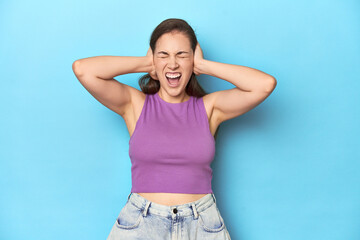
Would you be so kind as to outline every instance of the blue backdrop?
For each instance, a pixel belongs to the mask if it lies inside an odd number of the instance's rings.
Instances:
[[[149,46],[150,33],[162,20],[172,17],[185,19],[194,29],[203,50],[205,59],[256,68],[277,78],[277,87],[268,99],[251,111],[221,124],[216,145],[216,155],[213,165],[213,188],[219,207],[232,239],[253,240],[360,240],[360,156],[359,152],[360,118],[360,1],[310,1],[260,0],[234,1],[88,1],[0,1],[0,45],[1,81],[0,108],[0,239],[14,240],[23,239],[106,239],[131,189],[131,165],[128,153],[129,133],[121,116],[108,109],[91,96],[76,78],[72,70],[72,63],[77,59],[100,55],[145,56]],[[229,89],[234,86],[224,80],[202,74],[198,79],[207,92]],[[118,75],[117,80],[139,89],[138,78],[145,73]]]

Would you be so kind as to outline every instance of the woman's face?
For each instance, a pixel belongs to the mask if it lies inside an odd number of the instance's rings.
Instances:
[[[174,32],[163,34],[158,40],[157,40],[153,57],[154,57],[154,61],[155,70],[160,82],[161,88],[165,88],[168,93],[175,92],[179,94],[184,90],[193,72],[193,68],[194,58],[193,51],[190,44],[190,41],[184,33]],[[170,77],[175,77],[179,76],[180,74],[180,78],[171,79]]]

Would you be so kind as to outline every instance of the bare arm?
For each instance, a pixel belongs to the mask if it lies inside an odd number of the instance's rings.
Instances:
[[[244,66],[224,63],[217,62],[204,59],[198,64],[198,71],[204,74],[210,75],[227,81],[231,83],[240,89],[247,92],[254,91],[260,91],[271,92],[274,88],[276,81],[274,77],[261,71],[260,70]]]
[[[117,76],[130,73],[145,72],[149,72],[151,69],[151,63],[146,56],[142,57],[126,56],[95,56],[97,57],[92,57],[80,59],[74,62],[73,69],[78,78],[84,75],[91,75],[103,79],[111,79]]]
[[[222,79],[231,83],[237,87],[234,88],[215,92],[208,94],[214,112],[215,122],[219,123],[236,117],[249,111],[258,105],[268,97],[276,87],[277,82],[274,77],[259,70],[244,66],[223,63],[207,60],[203,58],[203,54],[199,44],[198,43],[194,57],[194,71],[196,75],[205,74],[210,75]]]
[[[105,106],[117,113],[123,116],[131,106],[131,100],[133,95],[140,91],[139,90],[118,81],[113,77],[120,75],[131,73],[144,72],[151,72],[153,69],[152,56],[149,52],[145,57],[121,56],[99,56],[80,59],[75,61],[72,66],[74,72],[77,78],[90,94]]]

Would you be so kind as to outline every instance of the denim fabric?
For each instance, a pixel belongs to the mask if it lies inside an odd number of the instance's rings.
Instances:
[[[226,228],[224,221],[217,206],[215,195],[210,193],[201,198],[196,201],[180,205],[167,206],[150,201],[136,193],[130,193],[127,201],[125,205],[121,210],[112,228],[107,240],[133,240],[137,239],[146,240],[208,240],[231,240],[229,233]]]

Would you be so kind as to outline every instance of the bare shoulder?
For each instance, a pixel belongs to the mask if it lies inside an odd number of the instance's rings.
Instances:
[[[235,87],[234,88],[225,90],[218,91],[208,94],[204,98],[204,102],[205,106],[209,112],[208,115],[212,121],[213,121],[217,124],[221,123],[239,116],[249,111],[254,108],[266,99],[271,93],[273,89],[269,90],[270,91],[263,90],[245,91]]]
[[[131,98],[131,105],[135,106],[139,106],[139,103],[141,106],[143,102],[144,103],[146,95],[146,94],[139,90],[135,88],[131,87],[130,87],[129,91]]]
[[[215,108],[215,104],[216,92],[215,92],[204,95],[203,98],[202,96],[207,116],[208,118],[210,131],[213,136],[214,136],[217,129],[221,122],[220,123],[219,113]]]
[[[131,137],[133,132],[135,128],[136,123],[139,118],[140,115],[145,102],[146,94],[139,90],[130,86],[129,87],[129,92],[131,100],[124,113],[122,116],[123,118],[126,123],[130,137]]]
[[[111,109],[120,115],[124,118],[129,116],[132,115],[136,107],[137,105],[138,107],[141,102],[144,102],[145,98],[146,95],[141,91],[131,86],[124,84],[121,85],[125,88],[126,88],[126,92],[129,97],[129,99],[124,107],[116,109]]]
[[[214,93],[209,93],[207,94],[202,97],[203,99],[204,104],[207,114],[209,120],[211,119],[213,112],[214,107],[215,95]]]

